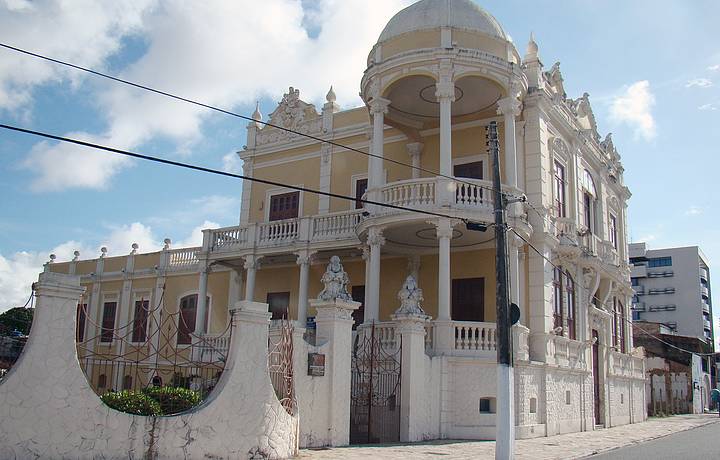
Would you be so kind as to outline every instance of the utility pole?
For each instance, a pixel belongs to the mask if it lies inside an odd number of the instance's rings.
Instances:
[[[493,121],[488,125],[487,143],[492,161],[496,251],[496,309],[497,333],[496,337],[497,349],[497,388],[496,411],[496,447],[495,456],[496,460],[509,460],[514,458],[514,380],[511,351],[510,316],[510,310],[508,290],[506,232],[506,227],[504,215],[505,201],[501,189],[497,122]]]

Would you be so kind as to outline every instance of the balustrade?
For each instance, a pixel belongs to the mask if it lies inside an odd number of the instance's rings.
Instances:
[[[453,321],[454,336],[454,350],[464,352],[473,352],[496,351],[496,343],[497,339],[496,332],[496,323],[463,322]]]
[[[185,248],[168,251],[168,266],[171,268],[179,268],[191,266],[199,263],[197,253],[202,248],[198,247],[194,247],[192,248]]]
[[[356,235],[355,230],[357,226],[362,220],[362,211],[361,209],[350,212],[345,212],[314,216],[312,223],[312,240],[323,239],[331,239],[352,237]]]

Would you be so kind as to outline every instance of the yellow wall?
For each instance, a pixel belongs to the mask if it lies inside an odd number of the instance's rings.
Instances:
[[[254,169],[254,177],[292,185],[300,185],[312,189],[319,189],[319,180],[320,158],[312,158],[304,160],[291,162],[286,165]],[[252,186],[251,197],[250,222],[265,222],[266,207],[270,205],[266,202],[266,191],[278,188],[274,186],[255,182]],[[303,204],[300,216],[314,215],[318,213],[318,196],[314,194],[301,192]]]
[[[385,59],[408,50],[415,50],[427,48],[439,48],[441,44],[440,33],[440,29],[434,30],[425,30],[412,32],[403,34],[382,44],[382,58]]]

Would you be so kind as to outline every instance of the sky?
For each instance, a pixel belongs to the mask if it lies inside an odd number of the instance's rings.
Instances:
[[[478,3],[498,19],[523,56],[530,32],[534,33],[545,68],[560,60],[566,92],[574,99],[588,92],[601,136],[611,131],[625,168],[625,181],[633,195],[628,206],[630,240],[646,242],[652,248],[698,244],[713,263],[720,263],[720,203],[711,189],[720,168],[717,152],[720,141],[720,3],[713,0],[634,0],[483,0]],[[251,0],[200,2],[149,0],[98,2],[91,0],[0,0],[0,42],[97,70],[249,116],[258,101],[263,114],[271,113],[290,85],[301,90],[301,98],[320,107],[331,84],[343,109],[360,105],[359,86],[368,53],[388,20],[411,0]],[[30,294],[30,285],[52,252],[59,262],[69,260],[77,249],[83,258],[96,258],[102,245],[113,255],[128,254],[136,241],[142,253],[160,249],[163,238],[171,237],[174,247],[201,244],[201,228],[235,225],[239,219],[241,184],[240,180],[169,168],[0,129],[0,311],[23,304]],[[242,171],[235,152],[243,148],[246,130],[244,121],[0,48],[0,122],[234,172]]]

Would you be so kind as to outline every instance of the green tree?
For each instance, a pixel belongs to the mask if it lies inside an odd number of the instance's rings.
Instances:
[[[20,307],[16,307],[8,310],[1,314],[0,315],[0,335],[7,335],[16,329],[25,335],[29,334],[30,329],[33,319],[34,309]]]

